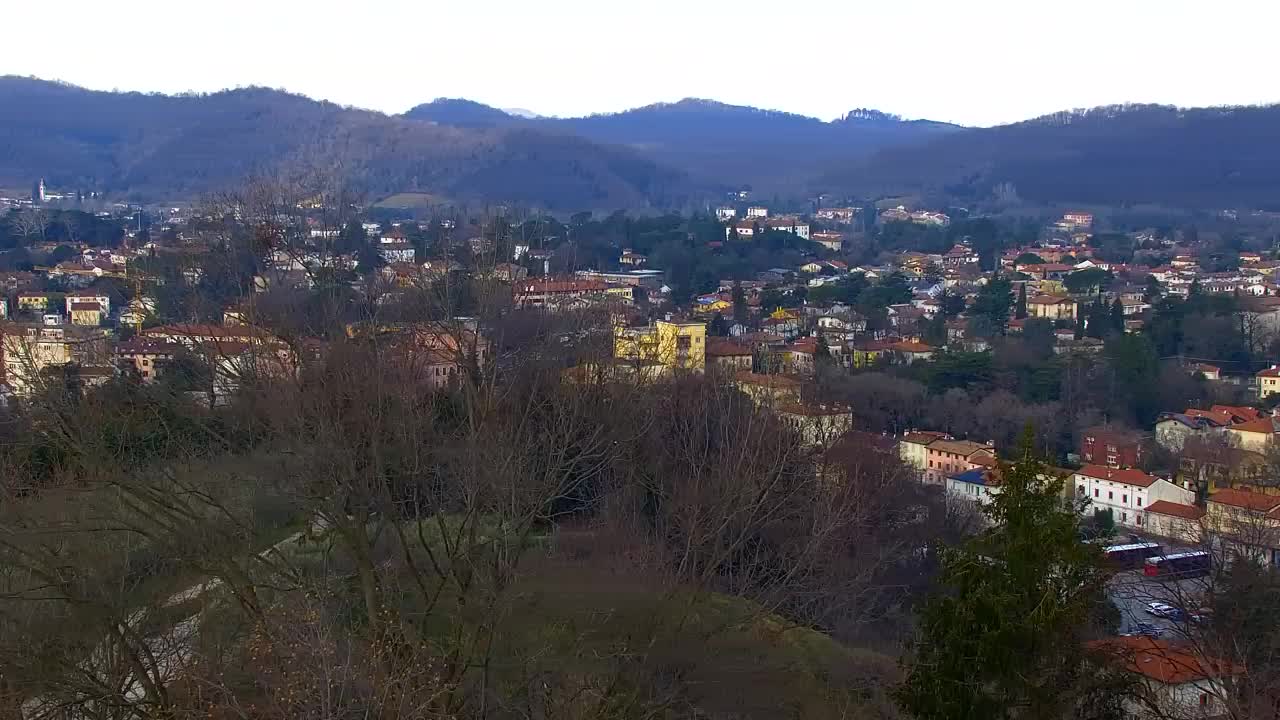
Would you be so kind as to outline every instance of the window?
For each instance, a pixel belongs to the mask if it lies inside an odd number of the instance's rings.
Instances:
[[[1121,521],[1122,523],[1126,523],[1128,522],[1127,513],[1122,513],[1122,517]]]
[[[1112,491],[1108,491],[1108,500],[1113,500],[1113,493]]]
[[[1143,503],[1143,499],[1139,496],[1137,497],[1136,498],[1136,504],[1138,507],[1142,507]]]
[[[1127,494],[1123,494],[1122,497],[1122,503],[1123,503],[1127,504],[1128,500],[1128,498]]]
[[[1100,491],[1099,490],[1095,488],[1094,491],[1094,496],[1095,498],[1099,497],[1100,493]]]

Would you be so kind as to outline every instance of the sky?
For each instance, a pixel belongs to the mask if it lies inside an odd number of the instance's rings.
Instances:
[[[42,32],[9,32],[0,46],[0,74],[32,75],[101,90],[201,92],[251,85],[275,87],[342,104],[395,113],[438,97],[464,97],[496,106],[566,116],[615,111],[692,96],[831,119],[858,107],[982,127],[1016,121],[1059,110],[1128,102],[1153,102],[1189,106],[1280,102],[1280,84],[1275,83],[1274,28],[1280,24],[1280,3],[1275,0],[892,0],[735,0],[656,0],[622,3],[613,0],[213,0],[197,3],[186,0],[61,0],[40,10],[56,16],[56,26]]]

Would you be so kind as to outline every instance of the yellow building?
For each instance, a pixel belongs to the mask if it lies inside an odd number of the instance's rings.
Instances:
[[[1269,396],[1275,394],[1280,393],[1280,367],[1273,365],[1272,366],[1257,373],[1258,390],[1259,398],[1264,400]]]
[[[75,302],[70,305],[70,313],[72,325],[95,327],[100,325],[102,321],[103,315],[102,307],[96,302]]]
[[[15,393],[20,396],[30,395],[44,385],[44,370],[51,367],[64,366],[72,362],[72,347],[62,328],[32,326],[28,327],[7,327],[3,335],[3,353],[5,378]]]
[[[706,326],[704,322],[666,321],[657,321],[654,325],[642,328],[615,327],[615,359],[632,361],[655,362],[668,368],[698,371],[705,370],[705,354]]]
[[[1076,303],[1072,298],[1055,295],[1041,295],[1027,299],[1027,312],[1030,317],[1041,318],[1052,320],[1074,320],[1076,315]]]

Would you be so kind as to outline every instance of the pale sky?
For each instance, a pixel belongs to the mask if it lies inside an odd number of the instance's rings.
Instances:
[[[397,114],[436,97],[464,97],[500,107],[521,107],[545,114],[575,115],[618,110],[691,96],[831,118],[857,107],[972,125],[1000,124],[1064,109],[1124,102],[1157,102],[1188,106],[1279,102],[1275,30],[1280,24],[1279,0],[768,0],[650,0],[623,4],[612,0],[152,0],[61,0],[43,4],[22,3],[3,12],[7,22],[21,22],[29,31],[7,32],[0,46],[0,74],[32,75],[99,89],[183,92],[252,85],[276,87],[335,102]]]

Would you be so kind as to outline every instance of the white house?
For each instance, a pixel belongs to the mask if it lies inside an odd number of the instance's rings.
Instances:
[[[70,293],[65,296],[66,314],[70,315],[73,303],[94,303],[98,304],[104,314],[110,313],[110,297],[99,292],[89,291],[79,291]]]
[[[762,206],[752,206],[747,209],[746,216],[748,218],[764,218],[768,217],[769,212],[767,208]]]
[[[1207,656],[1193,644],[1182,645],[1144,636],[1131,636],[1105,639],[1088,644],[1099,662],[1122,668],[1136,677],[1135,696],[1125,701],[1125,716],[1133,718],[1157,718],[1179,720],[1228,717],[1224,680],[1243,671],[1231,663]]]
[[[1147,524],[1147,510],[1151,504],[1161,500],[1184,505],[1194,504],[1195,493],[1182,488],[1166,480],[1158,478],[1136,469],[1118,469],[1097,465],[1087,465],[1075,472],[1072,479],[1078,497],[1087,497],[1092,503],[1091,508],[1096,511],[1110,510],[1115,523],[1126,527],[1145,528]]]
[[[737,212],[735,208],[728,206],[721,206],[716,209],[716,216],[719,221],[724,222],[736,218]]]

